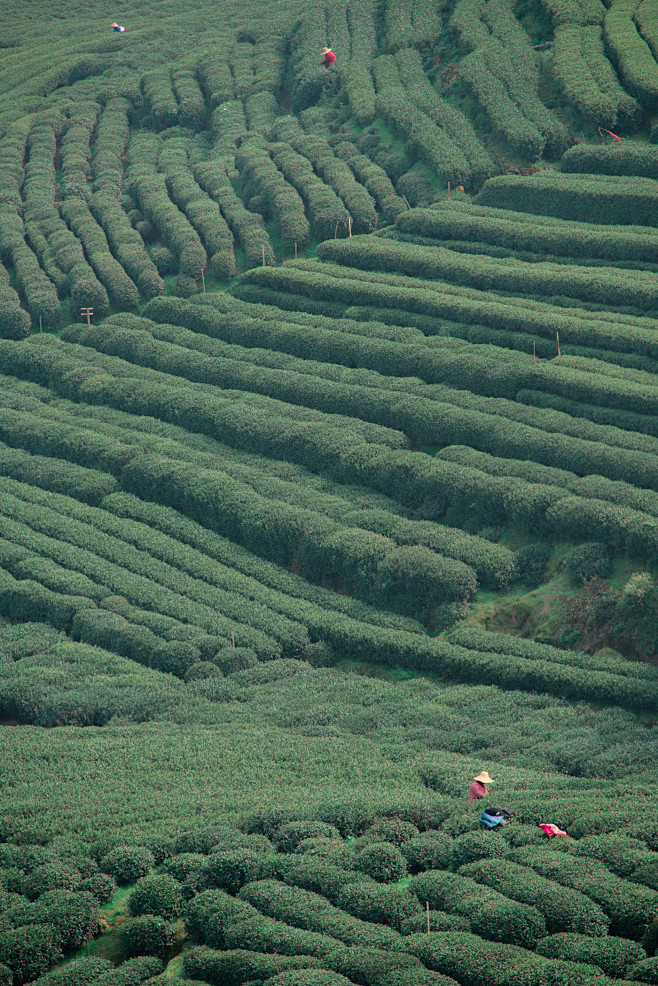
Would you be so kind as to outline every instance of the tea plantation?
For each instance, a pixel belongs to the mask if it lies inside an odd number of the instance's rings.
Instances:
[[[99,0],[4,0],[0,22],[0,986],[567,986],[658,983],[658,44],[655,0],[275,0],[145,0],[108,7]],[[494,780],[481,800],[467,804],[470,783],[483,769]],[[499,804],[513,812],[507,823],[488,829],[479,814]]]

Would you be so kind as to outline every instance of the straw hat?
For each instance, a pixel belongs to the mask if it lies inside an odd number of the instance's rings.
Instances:
[[[487,771],[482,770],[478,775],[474,777],[474,780],[485,784],[489,783],[493,783],[492,779],[489,775]]]
[[[331,49],[326,47],[324,47],[322,51],[323,55],[324,54],[331,52]]]
[[[113,22],[110,26],[113,28],[120,26],[115,22]]]

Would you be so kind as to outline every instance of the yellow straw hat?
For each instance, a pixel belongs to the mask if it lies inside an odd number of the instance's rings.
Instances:
[[[474,780],[487,784],[488,783],[493,783],[492,779],[489,775],[487,771],[483,770],[478,775],[474,777]]]
[[[324,47],[322,51],[323,51],[323,54],[325,54],[331,51],[331,49],[326,47]]]

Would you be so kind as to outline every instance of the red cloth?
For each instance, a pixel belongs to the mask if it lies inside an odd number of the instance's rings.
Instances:
[[[324,58],[321,64],[327,66],[331,64],[336,62],[336,55],[332,52],[334,51],[330,51],[326,53]]]
[[[540,827],[544,832],[549,837],[557,835],[567,835],[566,831],[562,830],[556,825],[552,823],[538,823],[538,827]]]
[[[488,791],[486,786],[484,783],[474,780],[471,784],[469,789],[468,802],[469,806],[477,800],[487,795]]]

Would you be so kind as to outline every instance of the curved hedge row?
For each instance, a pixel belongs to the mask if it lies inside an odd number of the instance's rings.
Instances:
[[[326,239],[334,235],[339,228],[342,236],[348,228],[349,215],[342,201],[314,170],[310,161],[286,143],[280,142],[270,145],[269,149],[273,160],[288,182],[294,186],[307,204],[313,235],[319,239]]]
[[[509,257],[501,259],[480,254],[466,254],[436,246],[425,246],[399,242],[391,238],[352,237],[349,241],[325,242],[318,247],[318,259],[366,270],[380,270],[439,281],[445,280],[487,291],[495,290],[523,294],[550,296],[556,294],[612,307],[634,306],[641,309],[657,310],[658,306],[658,275],[648,272],[634,271],[631,285],[627,272],[610,267],[606,268],[548,263],[541,261],[529,263]]]
[[[429,907],[463,915],[468,918],[474,933],[486,939],[504,942],[533,950],[540,938],[546,936],[546,925],[543,917],[537,908],[510,898],[465,876],[450,872],[433,870],[413,877],[409,886],[420,901],[429,901]]]
[[[139,301],[138,289],[118,261],[112,256],[104,233],[84,201],[78,198],[65,199],[60,208],[60,213],[79,240],[84,248],[85,254],[99,279],[107,290],[110,299],[114,307],[121,309],[135,308]]]
[[[562,885],[539,875],[529,866],[523,866],[506,859],[484,859],[461,866],[459,873],[495,890],[514,900],[538,910],[544,917],[549,935],[561,932],[574,932],[597,940],[607,935],[610,920],[601,908],[586,896],[574,889]],[[567,955],[554,955],[549,957],[567,958]],[[542,954],[549,954],[542,951],[540,942],[537,950]]]
[[[198,234],[187,218],[170,199],[167,190],[165,175],[151,175],[132,180],[131,188],[143,212],[158,231],[167,245],[178,256],[181,273],[196,281],[207,266],[207,256]]]
[[[612,54],[626,89],[643,105],[652,108],[658,105],[658,67],[651,49],[642,36],[634,19],[641,0],[614,0],[605,15],[604,30],[606,43]]]
[[[599,126],[614,127],[618,121],[623,126],[628,126],[637,119],[639,108],[637,102],[621,86],[604,50],[602,28],[599,24],[585,25],[567,21],[560,24],[555,28],[552,71],[555,78],[566,97],[575,107],[578,112],[594,120]]]
[[[407,209],[407,205],[397,193],[390,179],[384,169],[374,162],[366,155],[360,153],[354,145],[347,141],[342,141],[333,148],[336,156],[347,162],[359,181],[367,190],[374,200],[385,221],[392,222],[399,214]]]
[[[247,267],[259,266],[262,262],[264,249],[265,262],[271,265],[274,261],[274,254],[268,233],[265,228],[261,217],[247,210],[242,201],[236,193],[226,172],[220,163],[212,162],[203,162],[194,166],[194,175],[199,184],[218,205],[232,233],[245,251]]]
[[[654,179],[658,178],[658,148],[651,144],[646,145],[626,142],[599,147],[588,145],[577,145],[569,149],[562,158],[561,167],[564,172],[633,176],[639,176]]]
[[[413,209],[399,216],[395,228],[402,233],[439,240],[475,241],[488,245],[539,254],[550,254],[572,258],[603,259],[614,265],[615,261],[626,261],[637,264],[643,261],[651,262],[654,256],[653,245],[654,231],[649,228],[630,229],[626,227],[599,225],[532,215],[527,213],[454,202],[449,205],[436,203],[431,209]],[[563,160],[568,158],[568,151]]]
[[[292,252],[296,243],[298,248],[305,246],[309,239],[309,224],[305,215],[304,204],[297,191],[286,180],[272,160],[265,147],[256,139],[244,141],[237,153],[236,163],[244,185],[246,197],[261,196],[266,204],[267,211],[280,226],[283,245],[286,252]]]
[[[228,280],[236,274],[236,263],[233,245],[233,235],[221,213],[219,207],[199,186],[193,177],[189,176],[187,169],[181,168],[167,175],[167,187],[172,199],[185,215],[199,235],[209,256],[212,273],[220,280]]]
[[[155,130],[164,130],[175,125],[178,121],[179,106],[172,85],[172,75],[170,66],[164,66],[145,72],[141,78],[141,83],[145,102],[150,114],[150,121]]]
[[[243,886],[238,895],[240,899],[245,900],[265,915],[283,921],[296,927],[329,935],[348,945],[359,945],[383,948],[399,946],[400,936],[394,931],[379,924],[361,920],[330,904],[326,898],[316,893],[273,880],[260,880]]]
[[[658,198],[656,194],[656,182],[649,178],[635,177],[621,183],[614,176],[571,174],[545,170],[528,177],[512,176],[497,176],[489,179],[477,197],[476,204],[554,216],[565,219],[599,223],[604,215],[610,224],[652,226],[658,225]]]
[[[514,861],[530,866],[542,876],[579,891],[598,904],[611,920],[610,933],[635,940],[641,939],[647,924],[653,919],[658,901],[658,892],[621,879],[613,874],[599,862],[591,858],[578,858],[566,853],[533,847],[514,850],[511,855]]]

